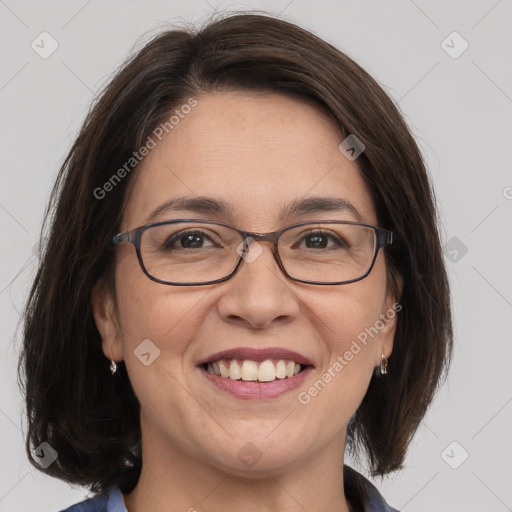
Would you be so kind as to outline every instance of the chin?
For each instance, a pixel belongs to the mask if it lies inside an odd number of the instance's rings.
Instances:
[[[249,478],[253,479],[268,478],[270,472],[274,476],[285,471],[296,462],[296,459],[285,453],[279,454],[274,453],[271,455],[262,453],[251,459],[246,455],[240,460],[236,454],[235,457],[229,456],[229,458],[225,457],[219,462],[218,468],[242,478]]]
[[[246,478],[257,478],[268,477],[268,473],[276,474],[287,469],[301,458],[305,449],[305,444],[303,436],[297,435],[297,439],[291,439],[287,436],[276,436],[272,439],[272,434],[256,435],[252,438],[246,433],[243,438],[253,439],[244,443],[237,441],[235,437],[221,452],[211,453],[211,463],[218,468],[238,476]]]

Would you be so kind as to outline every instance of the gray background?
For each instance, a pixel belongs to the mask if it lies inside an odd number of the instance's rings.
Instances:
[[[1,235],[0,295],[2,346],[0,361],[0,511],[56,511],[82,499],[88,492],[46,477],[27,464],[22,438],[25,424],[15,375],[19,346],[14,334],[36,261],[34,251],[50,187],[95,94],[132,49],[171,22],[202,20],[214,10],[267,10],[308,28],[349,54],[369,71],[398,103],[425,156],[433,178],[440,206],[441,227],[452,288],[456,335],[455,359],[450,375],[411,444],[405,470],[375,483],[390,503],[405,512],[512,511],[512,447],[511,324],[512,316],[512,172],[510,158],[512,123],[512,0],[451,1],[401,0],[390,2],[325,1],[285,0],[237,4],[208,0],[125,2],[117,1],[81,0],[62,2],[0,0],[0,30],[2,63],[0,71],[1,139],[0,223]],[[30,45],[45,30],[58,42],[58,49],[45,60]],[[456,31],[470,45],[460,56],[465,43],[451,32]]]

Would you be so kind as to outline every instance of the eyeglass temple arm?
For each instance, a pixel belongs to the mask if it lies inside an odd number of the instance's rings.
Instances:
[[[130,232],[128,231],[124,231],[126,232],[119,233],[115,235],[112,239],[112,245],[116,245],[123,242],[130,242]]]
[[[393,232],[391,231],[386,230],[382,229],[377,230],[379,243],[381,245],[391,245],[393,242]]]

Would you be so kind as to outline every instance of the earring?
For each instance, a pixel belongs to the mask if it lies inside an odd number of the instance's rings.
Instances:
[[[110,370],[113,376],[116,373],[117,369],[117,365],[113,359],[111,361]]]
[[[388,360],[384,354],[383,352],[381,356],[381,360],[380,371],[381,375],[383,375],[387,374],[387,370]]]

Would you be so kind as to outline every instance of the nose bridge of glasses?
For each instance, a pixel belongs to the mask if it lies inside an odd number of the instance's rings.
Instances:
[[[239,257],[250,264],[260,257],[263,252],[263,246],[260,242],[269,242],[271,254],[271,256],[279,265],[279,256],[277,253],[277,236],[279,232],[261,233],[248,232],[244,231],[242,236],[244,240],[237,250]]]
[[[257,241],[266,241],[273,242],[276,237],[276,232],[266,233],[262,233],[246,232],[245,237],[245,239],[250,238],[251,238]]]
[[[279,236],[279,232],[262,233],[248,232],[244,232],[244,236],[243,240],[244,244],[244,248],[249,239],[249,249],[250,251],[250,246],[253,242],[264,242],[266,241],[270,243],[270,248],[273,254],[275,254],[277,243],[277,237]]]

